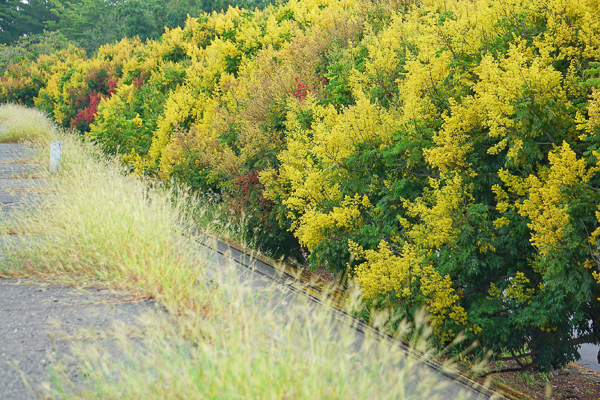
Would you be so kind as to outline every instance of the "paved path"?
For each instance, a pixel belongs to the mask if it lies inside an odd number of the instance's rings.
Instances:
[[[44,398],[40,396],[39,387],[49,379],[51,367],[59,361],[64,365],[65,356],[69,354],[71,346],[77,341],[110,337],[115,322],[120,321],[129,326],[136,326],[135,316],[150,308],[149,303],[136,303],[124,296],[97,289],[80,290],[56,285],[43,285],[30,280],[16,280],[0,279],[0,399],[13,400]],[[77,382],[77,368],[72,365],[68,372],[71,379]]]

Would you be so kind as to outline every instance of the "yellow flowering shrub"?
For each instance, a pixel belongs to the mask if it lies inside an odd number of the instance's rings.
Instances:
[[[352,270],[366,297],[377,304],[393,304],[401,310],[413,304],[425,304],[432,314],[440,340],[448,340],[462,328],[489,343],[507,343],[509,336],[521,345],[544,347],[532,363],[556,366],[574,354],[567,340],[550,346],[545,335],[549,325],[566,339],[576,323],[556,318],[597,299],[599,288],[588,261],[596,256],[598,181],[597,167],[598,97],[588,75],[596,73],[595,61],[600,33],[595,1],[545,1],[540,3],[483,1],[450,3],[430,0],[405,10],[383,7],[384,21],[371,19],[371,10],[365,9],[364,38],[330,54],[325,97],[309,97],[288,107],[285,145],[278,157],[279,166],[261,175],[268,197],[285,205],[290,228],[311,253],[312,265],[323,263],[341,273]],[[369,207],[348,207],[347,199],[366,195]],[[566,292],[579,306],[566,301],[547,308],[549,300]],[[552,352],[564,354],[551,360],[543,358]],[[548,350],[552,346],[562,346],[562,351]],[[488,296],[489,291],[505,295]],[[534,340],[531,329],[538,329]]]
[[[355,278],[369,304],[408,316],[423,304],[429,309],[439,342],[450,341],[461,329],[488,349],[520,353],[523,348],[531,349],[530,364],[542,368],[558,367],[575,358],[574,332],[594,343],[600,342],[599,328],[587,321],[600,321],[600,170],[600,17],[598,0],[482,0],[451,2],[440,0],[359,2],[355,0],[295,0],[253,11],[236,8],[189,18],[184,27],[166,30],[159,40],[126,40],[102,47],[95,57],[88,58],[74,47],[23,66],[11,66],[1,79],[0,95],[37,103],[66,125],[76,126],[109,153],[118,155],[137,173],[183,182],[197,190],[218,192],[236,215],[249,215],[249,230],[268,230],[265,247],[276,255],[309,254],[309,267],[326,266],[344,281]]]

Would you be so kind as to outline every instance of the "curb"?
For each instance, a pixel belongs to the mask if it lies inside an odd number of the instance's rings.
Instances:
[[[279,285],[286,287],[290,291],[304,296],[314,302],[330,308],[337,316],[349,322],[355,329],[363,334],[369,332],[381,340],[386,339],[396,343],[402,350],[408,350],[409,346],[405,343],[399,341],[392,336],[370,326],[336,306],[324,303],[309,290],[313,290],[322,293],[322,289],[311,284],[300,280],[283,269],[275,267],[266,259],[248,254],[243,250],[229,243],[224,242],[195,228],[192,232],[199,235],[194,240],[199,244],[225,257]],[[465,387],[489,398],[511,400],[530,399],[528,396],[503,384],[494,381],[494,385],[498,386],[498,390],[491,389],[476,381],[462,374],[444,371],[441,364],[431,360],[419,360],[440,374],[460,384]],[[270,269],[272,273],[265,272],[264,269]],[[237,257],[233,254],[237,253]]]

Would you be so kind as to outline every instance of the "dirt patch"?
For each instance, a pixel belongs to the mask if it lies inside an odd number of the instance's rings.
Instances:
[[[550,373],[524,372],[510,372],[494,374],[493,379],[500,383],[499,388],[507,387],[507,391],[514,390],[512,396],[518,399],[540,399],[565,400],[569,399],[590,400],[596,400],[600,399],[600,373],[575,364],[571,362],[563,371]]]

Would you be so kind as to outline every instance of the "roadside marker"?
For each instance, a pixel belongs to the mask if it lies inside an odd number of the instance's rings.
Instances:
[[[62,154],[63,142],[55,142],[54,140],[51,144],[50,160],[49,173],[57,173],[61,163],[62,159]]]

